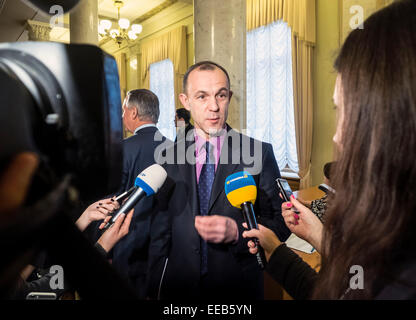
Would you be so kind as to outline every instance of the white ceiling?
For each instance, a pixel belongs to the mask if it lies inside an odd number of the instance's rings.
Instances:
[[[123,0],[124,6],[120,9],[120,13],[121,17],[126,18],[132,21],[158,6],[166,0]],[[98,0],[99,15],[115,19],[117,19],[117,9],[114,5],[114,0]]]

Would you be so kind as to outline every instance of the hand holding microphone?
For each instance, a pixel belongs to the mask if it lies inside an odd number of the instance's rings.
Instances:
[[[237,172],[227,177],[225,184],[225,193],[231,205],[242,210],[245,222],[249,230],[255,229],[259,229],[254,211],[253,204],[255,203],[257,196],[257,188],[253,177],[247,172]],[[255,245],[258,249],[256,255],[259,266],[264,269],[267,262],[263,249],[259,246],[259,241],[256,237],[253,241]]]
[[[82,232],[86,229],[91,222],[105,219],[107,216],[119,208],[119,204],[115,200],[114,198],[106,198],[108,199],[103,199],[95,202],[88,207],[81,215],[77,220],[75,224]]]
[[[258,224],[259,229],[253,229],[243,232],[242,236],[245,238],[255,238],[259,240],[260,247],[264,249],[265,256],[268,262],[270,257],[276,248],[283,243],[279,240],[274,232],[266,227],[260,224]],[[254,254],[258,254],[258,246],[256,246],[254,242],[250,240],[248,243],[250,253]],[[243,223],[243,227],[247,228],[247,224]]]
[[[137,177],[135,183],[135,187],[138,187],[131,194],[126,201],[121,207],[107,223],[103,229],[106,230],[114,224],[121,214],[127,214],[143,197],[150,196],[158,192],[161,187],[164,183],[167,177],[167,174],[164,168],[157,164],[153,164],[141,172]]]
[[[134,209],[132,209],[127,215],[123,214],[120,215],[116,222],[112,225],[113,227],[105,231],[98,240],[97,243],[100,244],[103,249],[108,253],[115,245],[118,241],[128,234],[130,225],[132,218]],[[99,229],[103,229],[103,228],[108,221],[110,217],[109,215],[100,226]]]
[[[128,190],[122,193],[116,197],[115,198],[114,200],[118,202],[119,204],[123,204],[123,201],[130,196],[133,192],[137,190],[138,186],[135,185]]]

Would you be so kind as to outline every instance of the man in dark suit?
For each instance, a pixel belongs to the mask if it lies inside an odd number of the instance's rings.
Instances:
[[[231,206],[224,192],[225,180],[230,174],[241,171],[249,171],[253,176],[258,189],[255,211],[258,216],[258,222],[271,228],[283,242],[290,234],[281,215],[281,204],[275,179],[281,176],[270,144],[258,141],[236,132],[226,124],[227,115],[231,96],[229,76],[224,68],[213,62],[205,61],[196,64],[189,69],[184,77],[184,92],[180,95],[180,99],[185,108],[190,111],[195,125],[194,133],[185,140],[178,141],[173,147],[167,147],[158,160],[168,172],[168,180],[155,198],[151,227],[151,241],[149,251],[149,273],[148,278],[149,294],[152,298],[169,299],[185,298],[190,299],[263,299],[263,272],[260,268],[255,257],[248,252],[247,241],[242,236],[244,220],[240,210]]]
[[[120,189],[120,193],[127,190],[132,187],[138,174],[151,165],[155,163],[155,151],[158,145],[162,143],[165,139],[159,131],[156,126],[159,116],[159,102],[157,96],[151,91],[144,89],[133,90],[128,92],[123,105],[123,122],[127,130],[135,134],[123,141],[123,165],[122,180]],[[134,214],[128,235],[119,242],[113,249],[113,266],[122,274],[126,277],[135,288],[139,297],[145,298],[145,281],[147,261],[147,253],[149,240],[150,210],[152,206],[153,199],[150,197],[144,199],[137,204],[134,209]]]

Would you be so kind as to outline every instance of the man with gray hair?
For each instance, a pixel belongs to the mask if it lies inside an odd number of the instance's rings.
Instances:
[[[148,89],[136,89],[128,92],[123,104],[123,122],[126,129],[134,134],[123,141],[123,169],[121,185],[119,191],[120,193],[127,190],[133,186],[137,175],[149,166],[155,163],[154,152],[157,146],[166,140],[156,127],[160,113],[159,106],[159,101],[156,95]],[[144,293],[146,272],[150,217],[149,211],[152,207],[153,197],[147,197],[138,203],[134,209],[134,214],[128,235],[113,248],[113,266],[132,284],[140,298],[144,298],[146,294]]]
[[[145,89],[136,89],[128,92],[123,104],[123,123],[128,131],[132,133],[136,134],[136,132],[146,127],[155,127],[159,117],[160,112],[159,109],[159,101],[157,97],[154,93],[149,90]]]

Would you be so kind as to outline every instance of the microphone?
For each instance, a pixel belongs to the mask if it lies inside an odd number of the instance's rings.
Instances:
[[[253,207],[257,197],[257,189],[253,176],[247,172],[241,171],[228,176],[225,181],[225,193],[228,200],[232,206],[241,209],[249,230],[254,229],[258,229],[256,218]],[[256,255],[257,261],[262,270],[264,269],[267,262],[263,248],[259,245],[259,241],[255,238],[253,240],[258,250]]]
[[[117,219],[122,213],[127,214],[143,197],[150,196],[158,192],[160,188],[164,183],[167,177],[167,173],[164,168],[157,164],[153,164],[141,172],[137,177],[135,181],[135,187],[132,188],[137,188],[123,205],[111,219],[107,223],[104,227],[104,231],[105,230],[112,226]]]

